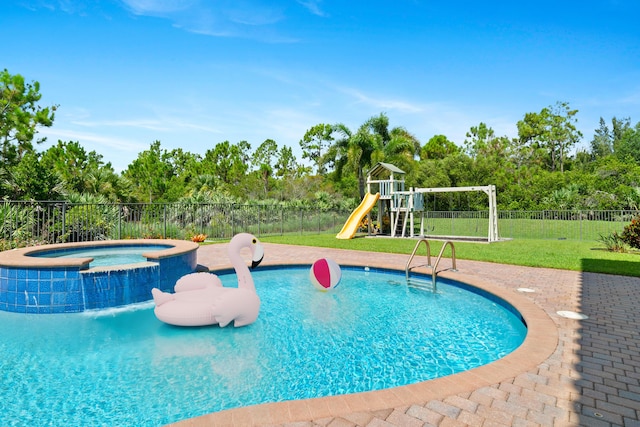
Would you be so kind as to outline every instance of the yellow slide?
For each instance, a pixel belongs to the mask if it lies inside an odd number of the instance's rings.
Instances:
[[[340,232],[335,236],[339,239],[352,239],[354,236],[358,228],[360,223],[367,213],[374,207],[380,196],[379,193],[374,194],[367,193],[360,204],[351,214]]]

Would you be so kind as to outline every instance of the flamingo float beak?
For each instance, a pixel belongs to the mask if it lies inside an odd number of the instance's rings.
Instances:
[[[264,250],[262,246],[259,242],[256,241],[252,246],[253,251],[252,256],[252,262],[251,267],[252,269],[256,267],[260,264],[264,257]]]

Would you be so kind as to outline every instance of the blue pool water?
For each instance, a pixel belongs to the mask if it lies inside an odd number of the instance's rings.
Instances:
[[[122,265],[148,261],[142,254],[167,249],[173,247],[170,245],[141,245],[121,245],[110,247],[98,247],[74,248],[58,250],[42,251],[35,253],[29,256],[48,258],[94,258],[90,265],[92,267]]]
[[[405,287],[403,274],[346,269],[339,287],[332,292],[320,292],[309,283],[307,268],[253,270],[253,275],[262,303],[259,319],[252,325],[236,329],[232,327],[179,328],[163,324],[154,317],[151,303],[117,309],[70,314],[36,315],[0,312],[0,426],[44,425],[60,426],[81,425],[156,426],[219,410],[261,403],[366,391],[404,385],[455,373],[494,361],[519,347],[526,334],[526,328],[514,309],[445,281],[439,282],[437,294]],[[225,286],[236,286],[234,274],[221,276]]]

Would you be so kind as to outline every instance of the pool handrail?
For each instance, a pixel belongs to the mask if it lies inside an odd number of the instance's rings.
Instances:
[[[452,266],[451,271],[457,271],[456,264],[455,247],[452,241],[449,240],[445,241],[441,249],[434,265],[432,267],[431,263],[430,244],[428,240],[424,238],[420,238],[417,242],[411,255],[405,266],[405,275],[408,284],[410,280],[409,273],[413,268],[422,267],[430,267],[432,270],[432,289],[434,293],[437,291],[437,268],[447,245],[451,246],[451,252]],[[415,256],[421,242],[424,242],[427,248],[427,264],[423,264],[411,266],[411,262]]]
[[[407,281],[409,280],[409,274],[411,269],[419,267],[431,267],[431,263],[430,244],[428,240],[424,238],[419,238],[406,264],[405,269],[405,273]],[[412,268],[411,263],[416,254],[421,242],[424,242],[427,248],[427,264],[414,265]]]

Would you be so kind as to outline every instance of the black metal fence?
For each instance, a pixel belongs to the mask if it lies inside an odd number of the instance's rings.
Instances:
[[[0,250],[37,244],[119,239],[158,238],[188,239],[197,234],[205,234],[208,240],[228,239],[238,232],[247,232],[262,236],[296,233],[302,234],[337,233],[350,213],[304,208],[289,208],[277,206],[226,204],[78,204],[63,202],[37,202],[5,201],[0,204]]]
[[[193,235],[204,234],[209,241],[227,239],[239,232],[249,232],[259,236],[294,234],[335,234],[340,230],[351,212],[345,211],[249,204],[78,204],[63,202],[39,202],[5,201],[0,203],[0,250],[38,244],[117,239],[158,238],[190,239]],[[597,240],[601,235],[619,232],[640,212],[636,211],[499,211],[498,216],[499,237],[513,238]],[[488,211],[429,211],[415,216],[415,232],[430,235],[486,237],[488,230]]]

